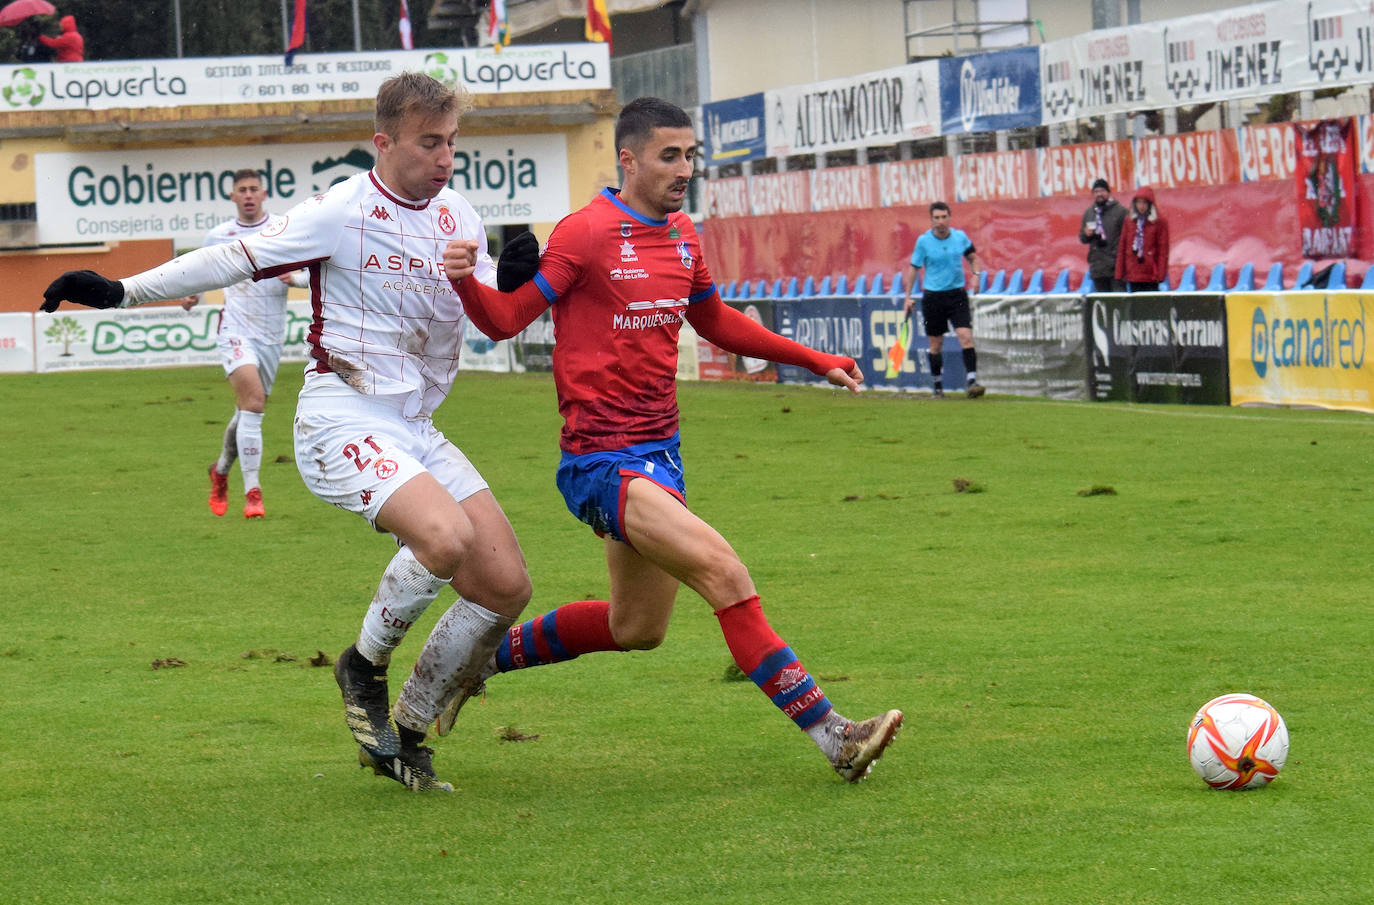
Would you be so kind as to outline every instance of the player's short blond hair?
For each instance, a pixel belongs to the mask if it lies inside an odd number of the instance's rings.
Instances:
[[[470,107],[470,98],[465,88],[447,85],[424,73],[405,72],[384,81],[377,92],[374,127],[376,132],[396,137],[402,122],[413,115],[428,118],[438,115],[452,115],[455,120]]]

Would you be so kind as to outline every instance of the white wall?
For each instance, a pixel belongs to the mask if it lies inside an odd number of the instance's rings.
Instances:
[[[903,0],[701,0],[696,14],[706,17],[710,58],[709,85],[701,85],[703,101],[733,98],[772,88],[810,83],[884,69],[907,63]],[[1092,0],[1029,0],[1030,17],[1040,20],[1047,42],[1092,30]],[[1153,21],[1248,5],[1222,0],[1140,0],[1142,21]],[[924,0],[911,4],[912,30],[946,25],[953,20],[954,0]],[[951,38],[928,38],[912,44],[912,52],[937,57],[954,47]],[[973,0],[958,0],[961,20],[974,19]],[[959,46],[963,53],[973,52],[972,41],[964,38]],[[1121,0],[1121,23],[1126,23],[1126,0]],[[1040,43],[1038,33],[1032,28],[1032,43]]]

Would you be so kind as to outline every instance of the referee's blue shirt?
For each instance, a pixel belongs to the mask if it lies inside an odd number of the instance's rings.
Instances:
[[[949,235],[942,240],[929,230],[919,236],[913,250],[910,262],[913,267],[924,268],[922,286],[924,290],[949,290],[965,288],[964,256],[975,248],[965,232],[956,228],[951,228]]]

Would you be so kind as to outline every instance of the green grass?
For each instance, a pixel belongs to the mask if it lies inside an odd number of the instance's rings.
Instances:
[[[1374,889],[1374,802],[1364,777],[1371,749],[1372,419],[1340,413],[1071,404],[1001,398],[935,403],[873,393],[857,398],[812,388],[682,385],[689,499],[749,563],[771,619],[844,713],[861,717],[895,705],[908,713],[906,730],[867,783],[848,787],[749,683],[726,681],[728,654],[706,605],[685,590],[664,647],[499,676],[438,748],[437,767],[460,793],[423,798],[357,769],[330,671],[307,662],[319,650],[332,657],[350,641],[393,546],[355,518],[311,498],[287,460],[296,369],[286,367],[265,423],[267,520],[213,519],[204,508],[205,474],[232,402],[217,368],[3,377],[0,449],[7,468],[0,532],[8,630],[0,641],[4,768],[0,781],[0,881],[7,901],[57,903],[537,902],[636,903],[1352,903]],[[464,374],[437,421],[486,474],[522,539],[536,588],[528,615],[607,591],[600,543],[565,511],[552,483],[558,425],[549,378]],[[1202,701],[1235,689],[1263,695],[1286,717],[1293,741],[1288,767],[1272,787],[1247,794],[1211,792],[1190,771],[1183,748],[1185,724]],[[400,681],[441,607],[436,604],[400,651],[392,675]],[[503,726],[538,739],[502,742]],[[186,666],[153,670],[152,661],[174,657]]]

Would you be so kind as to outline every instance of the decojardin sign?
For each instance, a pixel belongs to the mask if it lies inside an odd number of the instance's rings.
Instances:
[[[84,243],[170,237],[197,245],[209,229],[234,215],[230,197],[234,170],[250,166],[260,171],[267,194],[266,209],[277,214],[374,165],[374,148],[369,142],[346,145],[320,143],[197,149],[154,149],[105,152],[36,154],[35,162],[39,243],[44,244]],[[452,187],[466,197],[489,225],[556,221],[570,212],[566,140],[561,134],[524,134],[515,136],[463,137],[456,153]]]

